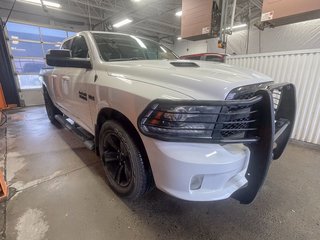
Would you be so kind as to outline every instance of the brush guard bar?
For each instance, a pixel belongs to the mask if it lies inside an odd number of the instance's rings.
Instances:
[[[252,202],[263,184],[267,175],[271,161],[279,158],[283,152],[287,144],[293,129],[295,119],[296,103],[295,88],[293,84],[277,84],[271,85],[266,89],[256,91],[256,95],[260,95],[263,99],[256,105],[254,107],[261,110],[258,119],[260,127],[258,133],[261,141],[247,145],[250,150],[250,160],[246,175],[248,182],[247,186],[236,191],[232,196],[234,198],[240,201],[240,203],[247,204]],[[279,98],[274,100],[274,91],[281,92]],[[274,107],[275,102],[277,102],[277,108]]]

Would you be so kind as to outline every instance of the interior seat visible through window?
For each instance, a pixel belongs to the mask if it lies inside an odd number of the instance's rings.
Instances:
[[[77,58],[88,58],[88,47],[85,40],[83,36],[76,36],[73,41],[71,50],[72,52],[72,57]]]

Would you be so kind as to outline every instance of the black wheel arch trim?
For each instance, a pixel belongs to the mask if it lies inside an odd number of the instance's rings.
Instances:
[[[97,116],[97,118],[95,126],[95,146],[99,146],[99,140],[98,138],[101,127],[104,122],[108,120],[114,120],[118,122],[125,130],[129,132],[130,136],[136,140],[135,142],[140,150],[142,155],[147,162],[147,166],[151,168],[148,156],[143,142],[138,131],[138,130],[130,120],[122,113],[113,108],[106,108],[108,107],[100,109],[100,110]],[[99,155],[99,152],[96,148],[96,154]]]

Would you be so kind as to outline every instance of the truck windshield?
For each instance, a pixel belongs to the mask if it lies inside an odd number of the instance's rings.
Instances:
[[[173,59],[177,59],[177,57],[172,51],[165,47],[153,41],[138,37],[130,35],[111,34],[105,33],[92,33],[95,40],[101,56],[104,61],[118,61],[141,60],[156,60],[167,59],[171,60]]]

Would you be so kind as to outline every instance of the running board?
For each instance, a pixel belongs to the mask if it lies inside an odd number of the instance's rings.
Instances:
[[[81,141],[83,141],[84,145],[90,150],[94,150],[95,148],[94,138],[91,134],[86,132],[85,130],[80,127],[76,127],[75,124],[71,124],[67,119],[67,117],[60,115],[55,115],[55,119],[63,126],[67,129],[71,131],[76,134]]]

